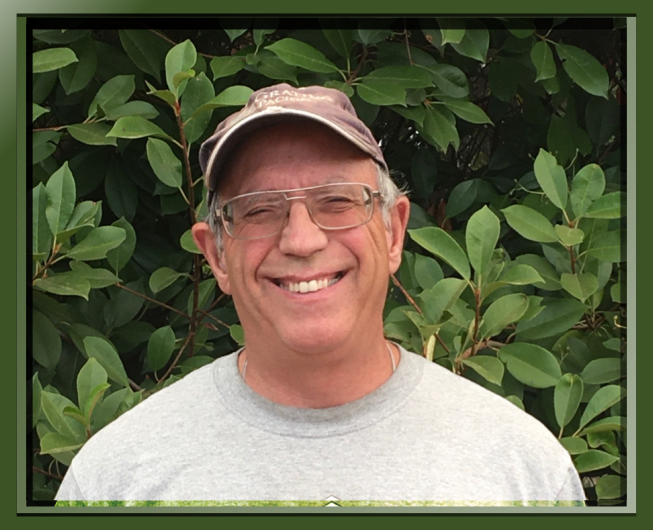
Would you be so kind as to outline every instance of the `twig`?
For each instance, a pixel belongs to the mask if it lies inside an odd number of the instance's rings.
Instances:
[[[136,391],[141,391],[142,389],[141,387],[132,380],[128,378],[129,384],[132,389]]]
[[[190,320],[190,316],[175,308],[157,300],[137,291],[131,289],[119,283],[114,284],[114,285],[146,300],[161,306],[182,316],[185,318]]]
[[[205,311],[200,309],[198,312],[203,315],[213,320],[228,329],[230,328],[230,326],[224,322],[217,318],[211,315]]]
[[[185,342],[181,347],[178,353],[173,362],[168,369],[160,379],[159,377],[159,381],[163,381],[167,379],[170,375],[172,371],[175,367],[189,343],[191,339],[192,335],[189,334],[186,338]]]
[[[177,45],[178,43],[168,37],[164,34],[156,30],[149,28],[148,28],[150,32],[151,32],[166,41],[173,45]],[[213,58],[214,56],[200,52],[196,52],[201,56],[209,58]]]
[[[64,477],[50,473],[46,471],[40,469],[35,466],[32,466],[32,471],[60,481],[62,481]]]

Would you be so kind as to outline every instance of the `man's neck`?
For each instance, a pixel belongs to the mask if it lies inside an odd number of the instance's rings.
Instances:
[[[396,346],[392,345],[382,335],[372,343],[360,341],[350,347],[342,347],[315,355],[292,351],[286,348],[275,350],[268,348],[261,350],[247,344],[238,361],[238,368],[246,383],[257,393],[270,400],[283,405],[305,408],[321,408],[337,406],[362,398],[383,384],[392,374],[395,367],[399,364],[400,354]]]

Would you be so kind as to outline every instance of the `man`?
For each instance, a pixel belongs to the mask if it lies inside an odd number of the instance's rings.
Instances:
[[[245,348],[220,359],[158,393],[95,435],[76,456],[58,494],[58,499],[141,500],[325,501],[336,498],[344,501],[486,503],[541,501],[582,501],[584,492],[569,455],[543,425],[504,399],[384,339],[382,316],[389,276],[399,268],[410,203],[390,179],[383,154],[368,128],[359,119],[345,94],[320,87],[295,88],[284,84],[256,91],[242,110],[225,120],[201,148],[200,159],[209,191],[209,222],[193,226],[194,239],[205,256],[223,292],[232,295],[245,335]]]

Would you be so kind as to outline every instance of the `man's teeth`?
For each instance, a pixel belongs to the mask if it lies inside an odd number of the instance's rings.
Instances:
[[[316,292],[330,286],[334,285],[342,276],[338,276],[332,279],[327,279],[327,278],[316,280],[297,282],[299,283],[290,282],[286,284],[280,284],[281,287],[291,292],[302,293]]]

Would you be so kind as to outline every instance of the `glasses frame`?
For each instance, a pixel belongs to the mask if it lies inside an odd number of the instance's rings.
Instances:
[[[307,194],[289,197],[287,194],[292,193],[345,185],[352,185],[361,186],[367,190],[371,199],[371,206],[370,213],[367,219],[362,223],[340,227],[327,227],[323,226],[314,218],[313,213],[307,204],[306,207],[307,211],[312,222],[321,229],[331,231],[343,230],[365,225],[371,220],[374,214],[374,210],[375,198],[381,199],[381,192],[373,189],[370,185],[362,183],[350,182],[338,182],[300,188],[281,190],[260,191],[243,194],[233,197],[222,204],[216,209],[215,214],[220,220],[226,232],[231,238],[241,240],[251,240],[262,239],[274,236],[278,234],[284,229],[288,222],[290,211],[290,207],[288,206],[285,219],[277,231],[263,236],[249,237],[245,237],[232,235],[228,227],[223,213],[225,208],[232,202],[241,198],[255,195],[276,194],[282,193],[287,203],[294,200],[302,199],[307,200]]]

